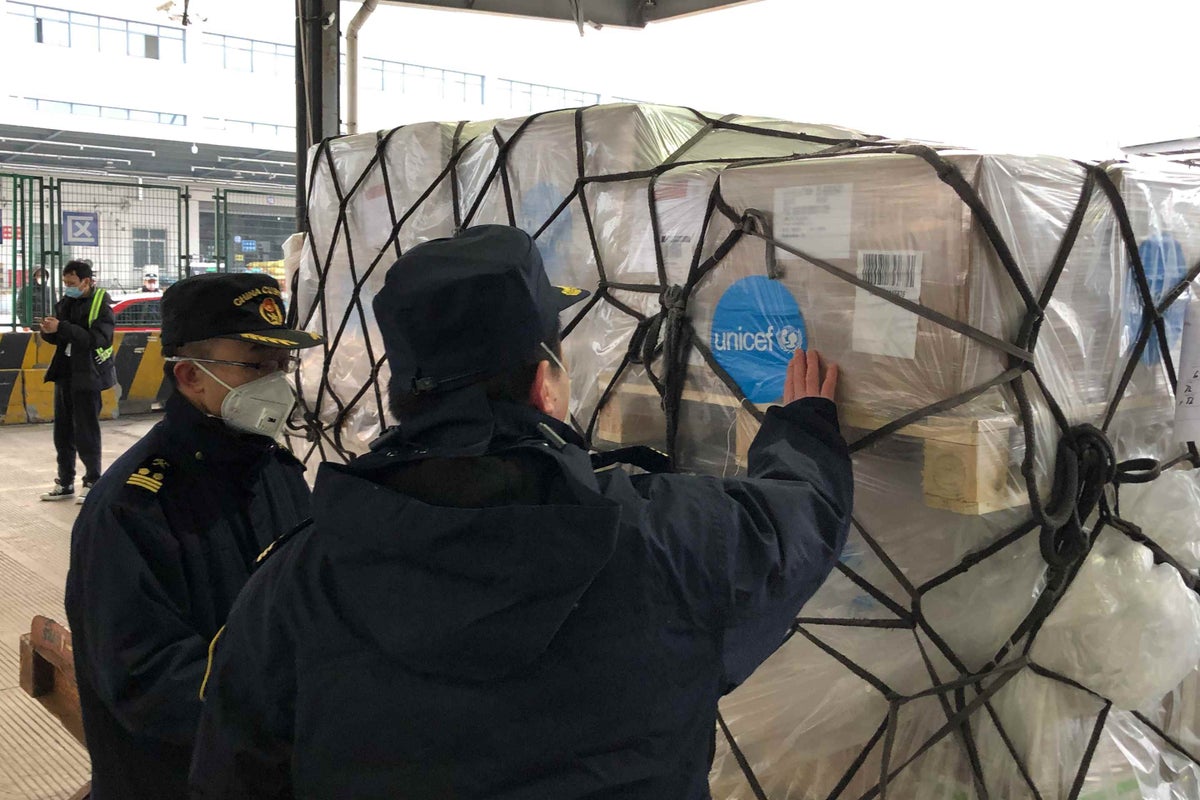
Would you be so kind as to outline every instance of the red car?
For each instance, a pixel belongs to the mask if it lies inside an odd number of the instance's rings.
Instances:
[[[115,318],[115,330],[130,332],[158,332],[161,327],[161,292],[139,292],[117,295],[113,295],[112,307]]]

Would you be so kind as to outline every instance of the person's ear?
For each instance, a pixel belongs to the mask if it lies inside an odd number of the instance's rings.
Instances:
[[[177,385],[187,395],[193,397],[201,397],[204,393],[204,383],[201,378],[202,373],[195,363],[188,361],[174,362],[173,371]]]
[[[530,405],[545,414],[553,415],[557,402],[557,388],[553,379],[553,366],[547,361],[543,360],[538,363],[535,375],[531,385],[529,399]]]

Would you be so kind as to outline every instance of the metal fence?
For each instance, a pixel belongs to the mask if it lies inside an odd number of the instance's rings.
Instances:
[[[31,327],[35,320],[50,312],[49,305],[59,292],[59,277],[56,270],[49,268],[44,274],[39,271],[50,265],[48,222],[43,201],[44,183],[40,177],[0,174],[0,328]]]
[[[283,266],[283,243],[296,229],[294,198],[289,195],[237,190],[218,190],[215,196],[215,259],[218,270],[230,272],[260,271],[273,275],[286,290],[287,280]]]
[[[57,230],[52,242],[58,267],[73,259],[87,259],[93,262],[98,282],[112,291],[137,291],[147,273],[155,273],[165,286],[187,275],[189,246],[187,192],[180,187],[65,179],[49,183],[49,217]]]
[[[61,294],[61,269],[72,258],[92,261],[98,283],[116,295],[141,291],[147,273],[156,274],[161,289],[190,274],[207,271],[268,273],[278,280],[286,293],[289,288],[283,266],[283,242],[297,229],[293,195],[218,189],[211,205],[205,202],[199,205],[199,257],[191,256],[190,194],[187,187],[54,178],[0,173],[0,331],[35,328],[35,320],[49,312]],[[157,326],[157,318],[134,319],[139,311],[158,313],[149,305],[127,308],[119,324],[150,328]],[[45,283],[39,286],[33,277],[43,267]]]

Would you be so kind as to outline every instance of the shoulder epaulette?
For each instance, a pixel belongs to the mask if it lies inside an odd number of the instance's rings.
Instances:
[[[308,518],[289,531],[281,535],[271,542],[259,555],[255,560],[253,568],[256,570],[284,545],[306,528],[310,526],[313,522],[313,518]]]
[[[132,473],[126,481],[126,485],[138,487],[155,494],[161,489],[171,466],[165,459],[156,456],[148,459]]]

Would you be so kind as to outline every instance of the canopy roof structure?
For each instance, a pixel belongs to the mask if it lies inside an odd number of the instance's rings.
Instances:
[[[296,50],[297,120],[297,201],[298,219],[303,219],[305,183],[303,155],[312,144],[341,132],[339,87],[341,82],[342,31],[339,0],[297,0]],[[498,14],[576,23],[583,32],[585,27],[606,26],[641,28],[650,23],[761,1],[757,0],[365,0],[360,14],[367,14],[378,5],[414,6],[466,12]]]
[[[644,27],[647,23],[661,21],[720,8],[744,4],[759,0],[383,0],[384,4],[424,6],[448,9],[523,16],[544,19],[571,21],[605,26]]]

